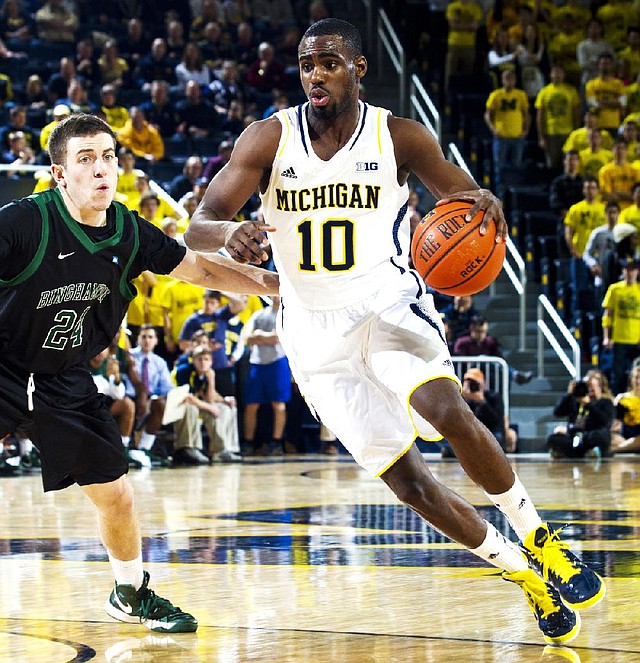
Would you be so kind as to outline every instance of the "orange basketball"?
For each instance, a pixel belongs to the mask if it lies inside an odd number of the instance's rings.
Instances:
[[[496,243],[496,225],[492,222],[484,236],[478,231],[485,213],[479,212],[469,222],[465,221],[465,215],[472,206],[471,202],[461,200],[447,203],[436,207],[421,220],[412,237],[411,250],[411,257],[416,270],[420,273],[427,285],[439,292],[451,296],[477,294],[493,282],[502,268],[506,253],[506,246],[504,242]]]

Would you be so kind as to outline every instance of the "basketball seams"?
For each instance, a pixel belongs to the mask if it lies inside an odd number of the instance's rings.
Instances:
[[[487,287],[495,279],[502,268],[505,257],[505,246],[495,241],[497,231],[480,236],[478,260],[467,256],[460,249],[462,244],[469,242],[473,232],[479,232],[484,216],[479,213],[467,224],[463,219],[473,204],[467,201],[452,201],[444,205],[435,208],[422,219],[415,232],[411,247],[414,266],[429,286],[442,293],[455,295],[474,294]],[[453,225],[458,228],[449,233],[450,229],[439,231],[440,239],[439,243],[435,231],[438,225],[447,223],[453,219],[457,219]],[[444,273],[434,275],[447,283],[441,286],[433,282],[434,274],[440,268]],[[448,256],[454,263],[449,270],[442,262]],[[422,249],[426,251],[424,258],[420,257]],[[451,283],[451,279],[458,279],[455,283]],[[436,248],[432,247],[436,243],[440,245]],[[454,209],[445,209],[454,205]],[[428,238],[430,232],[432,237]]]

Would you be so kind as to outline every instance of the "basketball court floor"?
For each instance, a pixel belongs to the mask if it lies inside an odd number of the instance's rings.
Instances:
[[[582,613],[582,632],[567,648],[546,647],[520,589],[500,579],[499,572],[439,535],[398,502],[380,480],[370,478],[347,457],[288,456],[233,465],[131,472],[143,524],[145,564],[155,590],[198,617],[198,633],[168,636],[111,620],[102,609],[111,589],[111,574],[106,555],[97,537],[92,509],[78,488],[43,495],[39,475],[0,479],[0,661],[58,663],[76,661],[136,662],[140,661],[232,663],[242,661],[369,663],[379,662],[578,663],[628,663],[640,661],[640,457],[621,457],[599,461],[552,461],[540,456],[513,456],[513,462],[546,520],[557,526],[569,523],[562,538],[607,580],[608,593],[604,602]],[[506,532],[506,522],[454,461],[427,454],[434,475],[476,505],[487,519]]]

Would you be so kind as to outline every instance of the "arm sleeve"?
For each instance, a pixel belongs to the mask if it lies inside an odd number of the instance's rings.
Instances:
[[[9,280],[21,273],[28,265],[33,258],[40,243],[42,228],[42,223],[38,209],[34,201],[23,199],[8,204],[0,209],[0,279]]]

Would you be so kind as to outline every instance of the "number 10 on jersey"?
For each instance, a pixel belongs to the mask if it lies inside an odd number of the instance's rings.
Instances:
[[[300,271],[313,272],[318,271],[318,263],[324,270],[333,272],[350,270],[354,265],[354,223],[348,219],[333,219],[322,222],[316,222],[307,219],[298,225],[298,233],[300,234],[301,258],[299,265]]]

